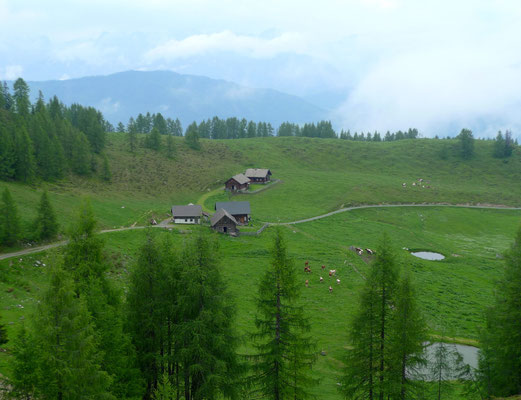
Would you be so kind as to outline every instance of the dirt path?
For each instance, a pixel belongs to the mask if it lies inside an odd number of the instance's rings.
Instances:
[[[453,207],[466,208],[487,209],[510,210],[521,210],[521,207],[511,207],[487,205],[469,205],[459,204],[455,205],[443,203],[431,203],[427,204],[395,204],[373,205],[365,205],[342,208],[328,213],[313,217],[290,222],[268,223],[271,225],[290,225],[309,222],[325,218],[337,214],[353,210],[361,209],[378,208],[405,207]]]
[[[487,205],[455,205],[440,203],[442,204],[400,204],[378,205],[367,205],[348,207],[344,208],[318,216],[290,222],[274,223],[269,222],[269,225],[291,225],[309,222],[325,218],[337,214],[353,210],[361,209],[378,208],[403,207],[456,207],[465,208],[486,209],[509,210],[521,210],[521,207],[510,207]],[[0,254],[0,260],[40,252],[65,245],[69,241],[62,241],[54,243],[26,249],[10,253]],[[120,228],[102,230],[100,233],[106,233],[149,228],[166,228],[174,226],[169,223],[169,219],[167,219],[154,226],[135,226]],[[208,192],[206,197],[203,195],[206,199],[213,192]],[[200,197],[198,204],[202,201],[204,204],[204,199]],[[219,190],[223,189],[215,189]]]
[[[0,260],[1,260],[13,257],[17,257],[39,252],[51,249],[65,245],[69,242],[65,240],[47,245],[29,248],[15,252],[10,253],[0,254]],[[169,218],[154,226],[134,226],[121,228],[109,229],[99,231],[100,234],[115,232],[133,230],[143,229],[148,228],[168,228],[174,226],[169,223],[171,218]]]

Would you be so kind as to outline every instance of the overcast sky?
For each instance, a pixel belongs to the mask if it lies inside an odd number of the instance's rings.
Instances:
[[[417,127],[427,136],[451,134],[465,125],[474,128],[479,137],[510,127],[518,137],[521,126],[521,1],[437,0],[323,0],[319,1],[247,0],[123,0],[0,0],[0,79],[12,80],[20,76],[27,80],[67,79],[89,75],[101,75],[132,69],[150,70],[165,69],[229,80],[255,87],[269,87],[301,96],[322,106],[332,108],[332,117],[342,126],[360,130],[406,129],[411,126]]]

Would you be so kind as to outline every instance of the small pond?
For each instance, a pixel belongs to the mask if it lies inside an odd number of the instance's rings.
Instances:
[[[468,365],[473,368],[478,368],[478,353],[479,349],[477,347],[465,345],[444,343],[447,350],[447,360],[449,364],[455,364],[455,354],[456,350],[463,358],[463,363]],[[435,361],[435,355],[440,346],[440,343],[432,343],[427,346],[426,350],[427,366],[419,371],[425,381],[431,381],[435,379],[431,370]],[[457,374],[453,367],[448,370],[445,370],[443,374],[445,379],[455,379]]]
[[[436,261],[437,260],[442,260],[446,257],[442,254],[433,252],[425,251],[417,251],[415,252],[411,252],[412,255],[419,258],[427,260],[432,260]]]

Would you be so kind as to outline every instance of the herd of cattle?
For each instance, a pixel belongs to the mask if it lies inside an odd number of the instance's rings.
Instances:
[[[374,251],[368,248],[364,249],[358,247],[354,247],[353,250],[360,256],[364,255],[364,250],[369,255],[374,255],[375,253]],[[308,274],[311,273],[311,268],[309,264],[309,261],[305,261],[304,272]],[[336,277],[337,269],[330,269],[328,273],[329,278]],[[305,286],[309,288],[309,279],[305,279]],[[328,289],[330,294],[333,292],[333,287],[330,285]],[[321,276],[319,276],[319,282],[322,283],[324,282],[324,278]],[[326,266],[322,264],[321,269],[325,273]],[[341,280],[337,278],[335,282],[339,285],[341,282]]]
[[[424,178],[419,178],[417,181],[413,182],[412,181],[412,186],[415,186],[425,188],[431,188],[430,183],[430,181],[426,180],[422,179]],[[403,182],[402,185],[403,188],[407,187],[407,183]]]

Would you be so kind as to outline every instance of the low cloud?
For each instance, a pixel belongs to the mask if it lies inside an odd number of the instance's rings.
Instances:
[[[288,52],[298,53],[304,51],[305,47],[305,42],[300,34],[292,33],[285,33],[270,39],[266,39],[254,36],[240,35],[234,33],[230,31],[225,31],[217,33],[194,35],[181,40],[172,39],[146,52],[144,57],[147,62],[153,62],[163,59],[170,60],[191,57],[216,52],[233,52],[257,58],[269,58],[281,53]]]
[[[0,79],[5,80],[14,80],[20,77],[22,77],[23,71],[23,67],[20,65],[8,65],[3,68],[0,68]]]

